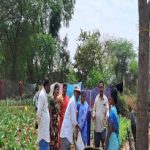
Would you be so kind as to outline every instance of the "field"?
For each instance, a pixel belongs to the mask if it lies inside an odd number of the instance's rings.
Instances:
[[[29,103],[17,103],[8,101],[7,103],[1,102],[0,105],[0,148],[3,150],[3,149],[10,150],[31,150],[36,149],[37,145],[36,143],[37,139],[37,137],[36,132],[34,128],[35,122],[35,116],[34,107],[29,105]]]
[[[19,101],[19,102],[7,100],[8,101],[1,101],[0,104],[0,149],[3,150],[32,150],[37,149],[37,134],[35,128],[34,129],[35,123],[35,111],[31,101],[29,100]],[[122,146],[127,139],[127,128],[131,127],[130,126],[130,123],[128,119],[124,118],[121,118],[120,121],[120,142]]]

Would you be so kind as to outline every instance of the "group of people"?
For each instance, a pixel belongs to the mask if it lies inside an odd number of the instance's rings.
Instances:
[[[87,146],[88,137],[88,125],[87,121],[89,112],[91,111],[91,116],[94,122],[94,147],[99,148],[101,143],[104,150],[119,150],[119,127],[118,106],[117,108],[118,100],[118,96],[117,89],[113,88],[111,91],[109,99],[104,95],[104,82],[102,81],[99,82],[99,94],[96,96],[92,112],[90,107],[86,101],[86,92],[81,90],[78,86],[75,87],[73,96],[69,99],[66,93],[67,89],[67,84],[63,84],[63,90],[60,96],[60,88],[58,84],[55,84],[53,94],[49,99],[48,95],[50,91],[50,83],[48,79],[43,80],[43,86],[42,90],[35,95],[37,99],[36,106],[36,112],[38,128],[38,132],[39,150],[70,150],[70,147],[74,140],[73,135],[77,135],[80,131],[82,139],[84,145]],[[35,102],[35,97],[34,100]]]

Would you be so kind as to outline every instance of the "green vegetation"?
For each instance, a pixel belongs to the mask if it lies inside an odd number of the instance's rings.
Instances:
[[[122,117],[120,117],[120,127],[119,134],[120,146],[124,146],[123,145],[127,140],[128,136],[127,129],[131,130],[130,129],[130,120],[126,118]]]
[[[124,95],[120,95],[119,98],[119,104],[118,102],[120,113],[122,116],[126,116],[127,117],[129,113],[128,106],[126,102],[126,99]]]
[[[0,6],[0,65],[1,71],[0,78],[4,78],[14,80],[23,80],[29,82],[33,82],[40,81],[42,75],[42,78],[46,76],[51,77],[51,81],[53,81],[53,76],[55,76],[55,72],[60,73],[65,72],[64,63],[67,64],[69,63],[69,59],[65,59],[70,55],[63,42],[66,41],[66,37],[64,40],[60,40],[59,35],[59,31],[62,25],[68,26],[73,14],[74,10],[75,1],[65,0],[60,1],[52,0],[39,0],[25,1],[9,0],[7,1],[3,1]],[[55,60],[60,60],[61,64],[57,69],[58,64]],[[57,76],[57,80],[61,80],[62,77]],[[59,59],[62,54],[63,58]],[[64,80],[66,76],[63,74]],[[61,50],[63,46],[63,51]]]
[[[35,115],[34,108],[33,106],[25,105],[24,106],[21,104],[22,106],[16,106],[16,102],[7,101],[7,103],[3,103],[5,102],[0,103],[0,119],[1,117],[0,124],[0,149],[5,149],[12,150],[10,149],[22,150],[26,149],[30,150],[34,150],[35,149],[37,145],[36,146],[37,137],[36,132],[34,128],[35,122]],[[17,104],[19,105],[21,103]]]
[[[125,39],[119,38],[109,38],[105,40],[101,40],[101,36],[99,31],[90,32],[82,31],[82,29],[79,37],[78,40],[76,53],[74,58],[75,60],[74,67],[76,68],[77,72],[77,76],[79,80],[86,84],[87,87],[91,88],[95,86],[97,86],[99,80],[103,79],[104,80],[106,85],[113,84],[115,84],[123,81],[123,77],[129,72],[133,74],[134,72],[134,78],[136,78],[137,72],[138,67],[137,69],[136,55],[133,49],[133,44],[129,41]]]

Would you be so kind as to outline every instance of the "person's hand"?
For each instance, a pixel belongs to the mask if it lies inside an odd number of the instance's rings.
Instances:
[[[80,126],[77,124],[75,127],[76,132],[77,134],[80,130]]]
[[[75,140],[77,140],[78,134],[78,133],[80,130],[80,128],[78,124],[75,126]]]
[[[95,110],[94,112],[93,110],[91,116],[94,121],[96,118]]]
[[[106,150],[106,145],[104,143],[104,150]]]

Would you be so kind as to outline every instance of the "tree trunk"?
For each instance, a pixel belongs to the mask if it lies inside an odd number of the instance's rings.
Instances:
[[[139,16],[139,59],[138,86],[138,94],[137,113],[137,120],[136,139],[136,150],[148,150],[148,93],[149,75],[149,17],[147,0],[138,0]]]

